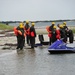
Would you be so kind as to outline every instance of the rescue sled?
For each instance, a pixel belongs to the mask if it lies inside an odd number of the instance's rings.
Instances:
[[[41,34],[37,36],[39,37],[38,38],[40,42],[41,43],[37,43],[36,42],[35,47],[46,45],[49,45],[49,41],[44,41],[44,38],[42,34]]]
[[[61,40],[63,39],[59,40],[58,40],[54,42],[50,47],[49,45],[48,51],[51,53],[65,53],[63,52],[68,53],[72,53],[70,52],[74,53],[75,51],[75,47],[69,47],[65,45],[68,45]]]
[[[40,41],[40,45],[49,45],[49,41],[44,41],[44,37],[41,33],[41,35],[38,35],[39,41]]]

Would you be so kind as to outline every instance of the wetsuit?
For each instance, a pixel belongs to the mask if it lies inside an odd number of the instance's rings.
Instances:
[[[24,28],[19,28],[18,26],[17,30],[21,32],[21,34],[18,33],[17,38],[17,49],[21,48],[19,49],[22,50],[24,46],[25,40],[25,35],[24,37],[25,31],[24,33]]]
[[[26,39],[28,46],[30,43],[29,31],[30,27],[29,24],[26,24],[25,27],[26,35]]]
[[[62,37],[63,39],[63,41],[66,42],[67,41],[66,38],[67,37],[66,32],[64,28],[60,28],[61,39]]]
[[[35,40],[36,34],[34,26],[31,26],[30,29],[30,40],[31,48],[34,48],[35,44]]]
[[[49,27],[50,33],[49,33],[51,36],[49,39],[50,43],[49,41],[50,44],[50,46],[53,41],[52,36],[54,29],[53,26],[55,25],[52,25]]]

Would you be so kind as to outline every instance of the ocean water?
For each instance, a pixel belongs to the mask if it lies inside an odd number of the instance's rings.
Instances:
[[[35,27],[44,27],[52,25],[51,24],[51,22],[37,22],[36,24],[35,22]],[[67,26],[75,26],[75,21],[67,21],[66,24],[67,22]],[[18,23],[9,23],[10,26],[18,26],[20,24]],[[55,25],[64,23],[62,22],[55,22]],[[28,24],[31,25],[31,23]]]

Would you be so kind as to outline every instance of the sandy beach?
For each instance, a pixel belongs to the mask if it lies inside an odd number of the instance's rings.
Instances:
[[[0,47],[1,45],[0,49],[4,44],[5,47],[5,44],[13,44],[13,45],[17,43],[17,41],[16,36],[15,36],[13,31],[8,31],[10,32],[5,32],[2,34],[0,34]],[[37,28],[35,29],[37,34],[36,39],[36,43],[39,43],[40,42],[38,36],[39,34],[43,34],[44,38],[44,41],[49,41],[49,38],[47,34],[48,34],[48,33],[45,28]],[[75,27],[69,27],[69,29],[75,28]],[[0,30],[0,32],[1,32],[1,31]]]
[[[10,49],[10,47],[13,47],[13,49],[16,49],[15,45],[17,44],[17,39],[16,36],[14,35],[14,32],[5,32],[4,34],[0,34],[0,48],[2,50],[2,48],[6,47],[5,48],[7,48]],[[43,34],[44,37],[44,41],[49,41],[48,35],[44,33],[47,33],[46,29],[36,29],[37,36],[36,36],[36,43],[39,43],[40,42],[38,36],[39,34]],[[25,41],[25,44],[27,46],[26,41]],[[26,40],[26,39],[25,39]]]

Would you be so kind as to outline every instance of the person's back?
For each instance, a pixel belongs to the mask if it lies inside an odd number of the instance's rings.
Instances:
[[[25,26],[25,30],[28,30],[29,26],[30,28],[29,24],[26,24]]]

